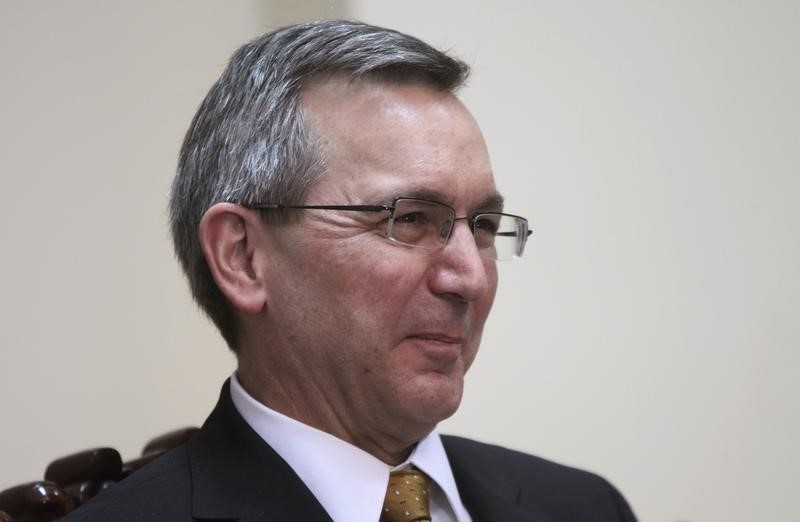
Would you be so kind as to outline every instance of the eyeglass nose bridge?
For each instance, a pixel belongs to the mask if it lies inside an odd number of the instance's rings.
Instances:
[[[475,220],[475,216],[465,216],[461,217],[455,217],[450,220],[443,222],[439,232],[440,232],[440,238],[442,247],[446,246],[453,233],[457,221],[466,221],[470,232],[474,239]]]

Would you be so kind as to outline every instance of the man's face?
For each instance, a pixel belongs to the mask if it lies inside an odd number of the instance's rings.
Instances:
[[[355,438],[381,433],[402,438],[407,433],[424,433],[455,412],[461,399],[464,375],[476,355],[484,325],[495,295],[497,276],[494,262],[480,258],[466,221],[457,221],[448,245],[434,252],[388,241],[383,234],[388,213],[304,210],[299,222],[277,228],[277,270],[273,270],[267,312],[281,330],[281,337],[303,363],[302,386],[326,400],[318,406],[332,411],[352,433]],[[420,86],[400,86],[369,82],[351,84],[330,80],[308,89],[303,98],[306,120],[318,137],[326,160],[326,173],[309,194],[305,204],[359,205],[391,204],[396,196],[427,197],[453,206],[460,217],[482,210],[500,210],[484,206],[497,194],[484,141],[471,115],[454,96]]]

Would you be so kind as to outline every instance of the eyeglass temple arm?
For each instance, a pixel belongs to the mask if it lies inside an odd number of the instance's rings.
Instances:
[[[360,211],[374,212],[385,211],[393,211],[395,207],[384,205],[350,205],[346,206],[342,205],[292,205],[270,204],[252,204],[250,208],[263,210],[282,209],[308,209],[327,210]],[[500,232],[495,235],[506,237],[516,236],[517,234],[513,232]],[[526,236],[528,237],[533,233],[529,229]],[[466,217],[455,219],[468,219]]]
[[[351,205],[347,206],[339,205],[293,205],[271,204],[254,204],[249,206],[250,208],[263,210],[298,209],[336,210],[366,211],[370,212],[387,211],[391,211],[394,207],[383,205]]]

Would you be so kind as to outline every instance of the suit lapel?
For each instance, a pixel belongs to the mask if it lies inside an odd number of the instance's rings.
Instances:
[[[514,483],[495,466],[487,466],[479,463],[459,446],[452,437],[443,436],[442,439],[462,501],[474,522],[555,522],[549,516],[524,509],[519,506],[521,491],[520,485]]]
[[[192,478],[192,516],[200,520],[239,520],[243,522],[271,519],[280,520],[301,520],[311,522],[331,522],[330,518],[322,506],[285,461],[250,428],[237,412],[230,398],[229,383],[225,382],[217,405],[198,434],[193,437],[187,445]]]
[[[254,522],[266,520],[301,520],[305,522],[332,522],[330,517],[314,496],[286,462],[248,426],[236,410],[230,398],[229,383],[225,382],[218,403],[200,431],[187,444],[192,486],[192,517],[198,520],[237,520],[241,522]],[[481,465],[451,437],[442,437],[443,442],[462,501],[475,522],[554,522],[550,517],[519,508],[520,486],[512,482],[495,467]]]

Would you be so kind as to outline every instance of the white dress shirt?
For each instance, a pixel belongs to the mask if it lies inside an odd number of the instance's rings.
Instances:
[[[334,436],[293,419],[273,410],[251,397],[240,384],[234,374],[230,380],[230,390],[233,404],[244,419],[289,465],[305,484],[335,522],[377,522],[383,505],[390,472],[412,466],[423,471],[432,479],[430,502],[432,522],[471,522],[471,518],[462,504],[448,460],[438,433],[432,432],[418,443],[406,461],[397,466],[392,467],[366,452]]]

